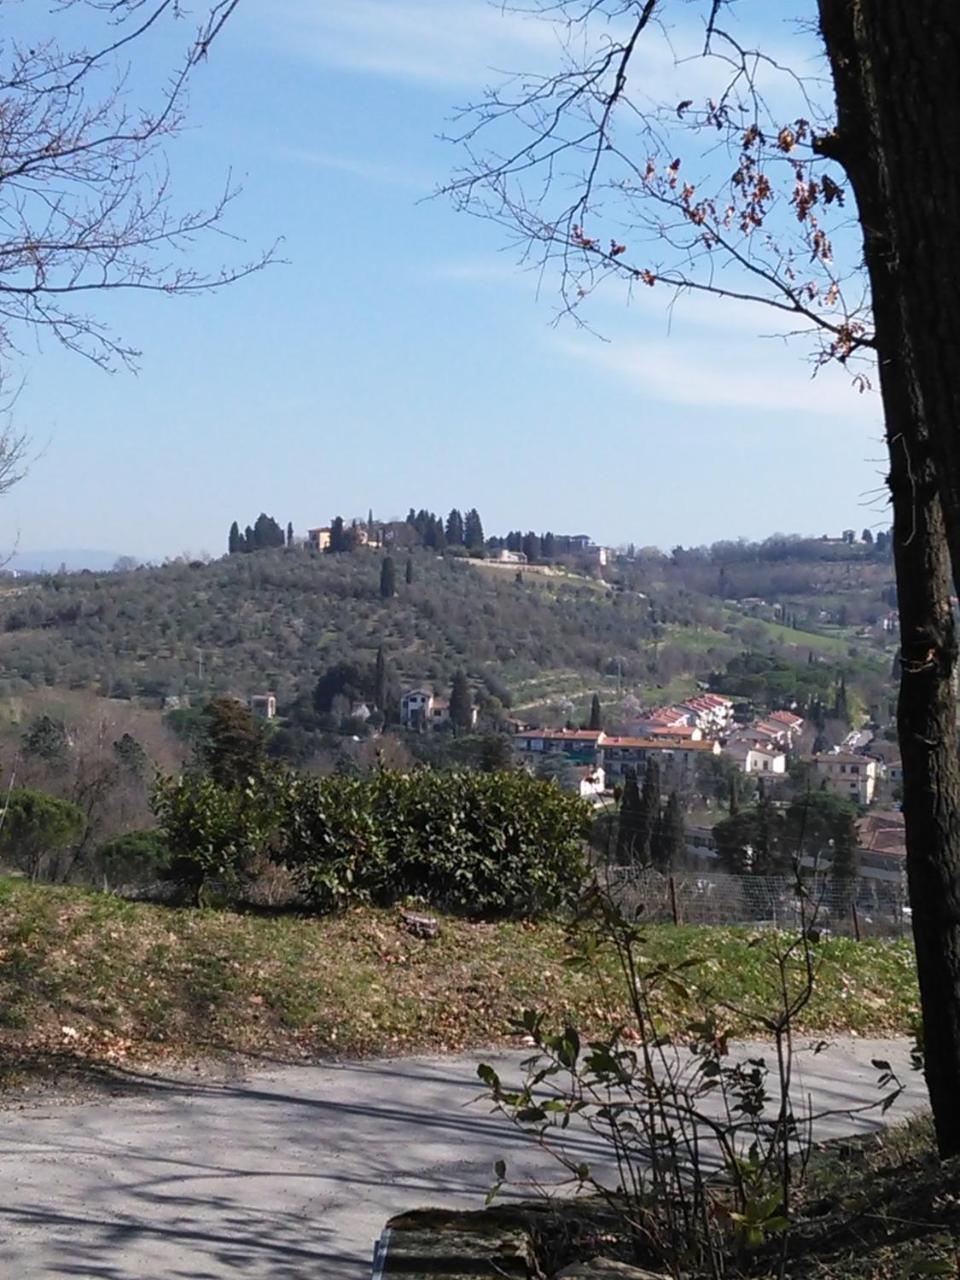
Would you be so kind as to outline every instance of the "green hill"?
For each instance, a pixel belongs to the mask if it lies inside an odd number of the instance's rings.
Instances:
[[[721,601],[669,582],[642,594],[571,574],[480,573],[475,562],[419,551],[412,554],[412,582],[405,582],[406,554],[397,557],[397,596],[385,600],[380,593],[381,553],[363,549],[342,556],[278,550],[128,571],[54,576],[16,584],[0,594],[0,697],[23,697],[42,687],[88,690],[106,697],[158,700],[169,695],[249,694],[271,687],[282,704],[311,689],[321,671],[340,660],[370,660],[381,645],[402,682],[446,685],[460,666],[500,696],[528,709],[567,700],[580,712],[596,688],[608,702],[627,689],[656,701],[680,695],[747,646],[803,662],[819,642],[801,632],[760,625],[729,610]],[[841,642],[829,656],[834,661],[844,653],[879,669],[889,662],[867,646],[860,656]]]

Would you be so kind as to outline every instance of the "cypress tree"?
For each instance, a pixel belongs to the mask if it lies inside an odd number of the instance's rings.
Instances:
[[[246,552],[252,552],[256,548],[254,531],[252,527],[247,525],[243,537],[243,543],[242,550]]]
[[[602,728],[601,719],[602,715],[599,695],[595,692],[592,698],[589,725],[589,730],[599,730]]]
[[[474,508],[467,513],[464,524],[464,542],[468,550],[473,551],[482,550],[484,545],[484,535],[482,523],[478,511]]]
[[[659,871],[666,873],[682,864],[686,851],[686,841],[684,815],[679,793],[675,790],[671,792],[658,824],[652,844],[652,860]]]
[[[386,712],[386,707],[388,692],[388,686],[386,662],[382,646],[377,649],[376,659],[374,699],[376,707],[382,712]]]
[[[450,701],[450,719],[455,731],[468,730],[473,726],[473,701],[468,681],[465,673],[460,669],[454,676],[451,690]]]
[[[728,811],[731,816],[735,815],[740,811],[739,796],[739,780],[738,775],[734,773],[730,778]]]
[[[286,547],[293,547],[294,531],[292,522],[288,521],[286,533]]]
[[[637,857],[637,842],[640,828],[641,812],[641,798],[635,770],[630,770],[626,775],[618,813],[616,860],[618,865],[630,865],[640,861]]]
[[[445,534],[447,545],[463,546],[465,533],[463,516],[458,509],[452,509],[447,518]]]
[[[405,572],[405,582],[408,586],[412,584],[414,579],[413,568],[413,562],[411,557],[407,558]]]
[[[659,761],[651,758],[647,762],[641,794],[636,848],[638,861],[645,865],[651,861],[654,837],[660,819],[661,803],[660,772]]]
[[[382,562],[380,580],[380,594],[383,599],[390,599],[396,594],[395,573],[395,568],[393,559],[388,556]]]
[[[243,539],[240,532],[238,523],[235,519],[230,527],[228,537],[228,554],[235,554],[243,550]]]
[[[336,516],[331,524],[329,550],[333,553],[343,552],[347,550],[348,541],[342,517]]]

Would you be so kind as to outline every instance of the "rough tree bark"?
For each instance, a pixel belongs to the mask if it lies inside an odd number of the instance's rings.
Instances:
[[[890,460],[889,482],[894,514],[894,552],[900,612],[901,662],[898,727],[903,761],[907,864],[924,1029],[925,1067],[940,1153],[945,1157],[960,1153],[960,775],[954,678],[958,651],[951,602],[951,554],[955,577],[960,566],[960,540],[949,536],[952,501],[960,529],[960,474],[953,498],[943,468],[952,445],[937,438],[943,432],[945,407],[955,399],[960,410],[960,362],[945,357],[934,386],[925,349],[928,343],[941,351],[952,322],[954,341],[960,337],[960,253],[951,245],[955,280],[951,314],[945,299],[930,311],[919,305],[918,280],[906,277],[919,270],[927,280],[941,268],[928,231],[935,223],[952,236],[958,223],[928,205],[925,220],[916,219],[906,251],[898,185],[914,190],[910,172],[917,163],[925,175],[952,161],[960,131],[945,153],[932,154],[945,138],[919,140],[905,123],[892,135],[885,118],[900,111],[903,94],[912,99],[914,120],[937,107],[942,89],[918,70],[908,48],[897,52],[910,67],[879,77],[867,27],[886,28],[888,39],[920,10],[918,33],[932,37],[935,0],[819,0],[821,25],[833,71],[838,113],[837,133],[820,144],[844,166],[857,197],[872,295],[879,371]],[[953,69],[942,90],[959,104]],[[935,70],[943,64],[939,50],[923,50]],[[883,57],[893,59],[894,50],[882,44]]]

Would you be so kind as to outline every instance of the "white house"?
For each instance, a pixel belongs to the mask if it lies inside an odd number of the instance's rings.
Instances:
[[[401,696],[400,717],[403,727],[417,730],[438,729],[450,723],[450,708],[448,700],[436,696],[432,691],[422,688],[409,691]],[[476,706],[471,706],[471,728],[476,724],[478,712]]]
[[[787,767],[786,753],[775,744],[761,741],[738,740],[727,744],[723,753],[736,762],[739,768],[746,774],[761,775],[785,775]]]
[[[825,783],[828,790],[862,805],[869,805],[874,799],[879,771],[879,764],[875,759],[850,753],[837,752],[811,756],[810,762],[813,766],[817,777]]]

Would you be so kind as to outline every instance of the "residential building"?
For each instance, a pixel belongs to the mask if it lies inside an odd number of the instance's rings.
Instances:
[[[522,565],[526,564],[528,560],[527,556],[523,552],[510,550],[506,548],[500,548],[489,554],[489,558],[495,562]]]
[[[515,734],[512,743],[514,751],[523,763],[533,766],[548,756],[561,756],[573,764],[595,769],[600,763],[599,742],[603,736],[600,730],[561,730],[526,728]]]
[[[706,754],[719,755],[721,748],[718,742],[711,740],[668,743],[655,738],[619,737],[601,734],[599,742],[600,754],[608,785],[620,781],[632,771],[642,776],[650,759],[657,758],[666,785],[680,785],[692,781],[698,760]]]
[[[574,767],[578,782],[578,793],[580,797],[596,805],[603,803],[605,788],[605,773],[603,767],[599,765],[583,765]]]
[[[677,707],[660,707],[640,716],[628,725],[630,736],[641,737],[651,736],[657,733],[680,733],[695,727],[692,723],[692,713],[688,710]]]
[[[745,739],[739,739],[728,743],[723,749],[723,754],[735,761],[740,769],[746,774],[766,776],[785,776],[787,767],[786,753],[778,746],[772,743]]]
[[[418,688],[402,694],[400,705],[400,719],[403,727],[422,731],[442,728],[450,723],[450,714],[449,701],[424,688]],[[471,727],[476,724],[478,710],[475,705],[471,709]]]
[[[817,778],[832,793],[846,797],[861,805],[869,805],[874,799],[879,771],[878,761],[848,752],[836,752],[816,755],[809,758]]]
[[[731,728],[734,722],[733,699],[713,693],[702,693],[686,700],[678,705],[677,710],[686,713],[689,717],[688,722],[703,730],[704,735],[721,736]]]
[[[331,538],[331,531],[329,527],[308,529],[306,537],[307,547],[312,550],[317,551],[325,551],[329,549]]]
[[[784,710],[778,710],[770,713],[768,720],[774,723],[783,725],[788,731],[792,738],[797,737],[803,732],[804,724],[804,719],[791,712]]]
[[[275,694],[269,693],[253,695],[249,698],[249,708],[255,717],[266,720],[273,720],[276,716],[277,710]]]

